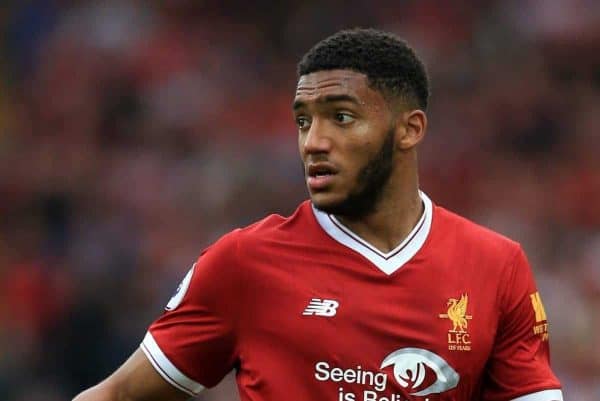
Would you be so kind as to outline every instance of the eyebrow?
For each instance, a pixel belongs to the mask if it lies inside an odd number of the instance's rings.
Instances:
[[[344,101],[353,103],[358,105],[360,103],[356,97],[350,95],[344,94],[333,94],[317,98],[316,103],[327,103],[340,102]],[[307,104],[301,100],[294,100],[292,107],[294,111],[305,106]]]

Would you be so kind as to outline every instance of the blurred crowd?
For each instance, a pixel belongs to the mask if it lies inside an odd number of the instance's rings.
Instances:
[[[600,112],[600,4],[594,0],[462,0],[454,2],[393,0],[271,1],[145,1],[5,0],[0,10],[0,398],[5,401],[62,401],[107,375],[135,349],[200,251],[222,234],[271,213],[289,214],[306,195],[297,150],[291,103],[296,81],[295,63],[312,44],[341,28],[373,26],[397,33],[409,41],[428,66],[432,89],[428,135],[420,151],[421,187],[435,202],[520,241],[530,257],[550,321],[553,365],[568,400],[595,401],[600,399]],[[204,400],[236,400],[232,377],[198,398]]]

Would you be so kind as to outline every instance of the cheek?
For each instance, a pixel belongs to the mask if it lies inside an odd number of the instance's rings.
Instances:
[[[374,127],[370,124],[364,123],[359,125],[354,129],[353,129],[351,134],[346,136],[346,141],[344,141],[344,151],[347,156],[348,160],[352,160],[354,165],[362,166],[372,155],[374,150],[377,146],[377,142],[376,138],[380,136],[376,127]]]
[[[358,177],[360,173],[369,162],[372,151],[371,149],[372,145],[370,142],[366,142],[359,144],[354,144],[347,147],[346,152],[346,168],[347,176],[351,181],[349,182],[355,182]]]
[[[304,150],[304,137],[300,134],[298,134],[297,137],[297,143],[300,156],[303,160]]]

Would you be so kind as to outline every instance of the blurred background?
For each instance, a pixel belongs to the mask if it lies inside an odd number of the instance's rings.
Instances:
[[[553,365],[569,400],[596,401],[600,399],[600,75],[600,2],[594,0],[328,1],[135,1],[3,0],[0,9],[0,398],[5,401],[65,400],[111,373],[139,344],[149,323],[160,313],[178,283],[203,248],[230,229],[247,224],[270,213],[289,214],[306,195],[296,148],[296,132],[290,107],[296,83],[295,63],[315,42],[343,27],[370,26],[393,31],[409,41],[428,65],[432,88],[429,134],[421,149],[421,188],[438,203],[520,241],[530,257],[550,320]],[[216,389],[202,394],[200,400],[237,400],[237,392],[230,376]]]

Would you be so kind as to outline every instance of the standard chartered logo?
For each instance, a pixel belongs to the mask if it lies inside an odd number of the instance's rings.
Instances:
[[[445,360],[434,353],[420,348],[405,348],[394,352],[387,356],[381,364],[381,369],[389,366],[393,366],[394,377],[399,384],[404,388],[412,388],[411,395],[422,396],[434,393],[440,393],[456,387],[459,381],[459,375]],[[424,389],[420,389],[424,383],[428,368],[435,373],[435,381]]]
[[[456,387],[460,378],[457,372],[442,358],[430,351],[418,348],[404,348],[393,352],[386,357],[381,364],[380,369],[393,368],[393,376],[397,384],[405,390],[404,395],[395,393],[388,387],[388,374],[383,370],[375,371],[366,369],[359,365],[353,368],[345,368],[331,364],[325,361],[320,361],[315,364],[314,378],[319,381],[339,383],[337,401],[408,401],[407,396],[422,397],[424,401],[428,401],[427,395],[440,393]],[[361,387],[360,391],[356,391],[357,385]]]

